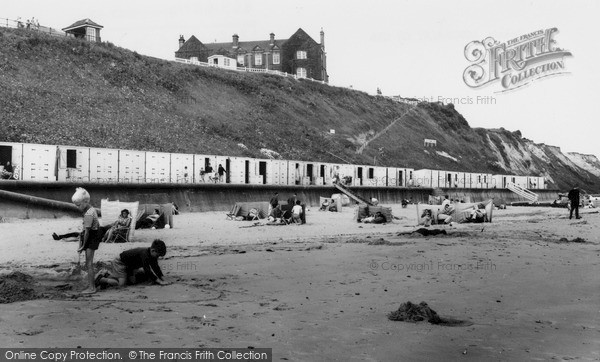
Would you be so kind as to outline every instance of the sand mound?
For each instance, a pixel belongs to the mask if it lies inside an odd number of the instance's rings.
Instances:
[[[425,320],[433,324],[439,324],[441,320],[437,313],[428,306],[424,301],[417,305],[410,302],[400,304],[399,309],[388,314],[388,319],[395,321],[417,322]]]
[[[461,326],[472,325],[471,322],[448,318],[441,318],[437,313],[437,312],[430,308],[426,302],[422,302],[417,305],[409,302],[402,303],[398,309],[388,314],[388,319],[394,321],[417,322],[426,320],[430,323],[448,326]]]
[[[38,293],[33,289],[34,284],[33,277],[20,272],[13,272],[0,278],[0,303],[10,303],[27,300],[36,299],[40,297]]]

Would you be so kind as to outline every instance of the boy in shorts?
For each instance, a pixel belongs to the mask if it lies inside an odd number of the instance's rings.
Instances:
[[[88,280],[89,284],[88,288],[81,292],[83,294],[92,294],[96,292],[94,280],[94,273],[93,260],[95,251],[97,250],[102,237],[102,229],[100,228],[97,211],[90,203],[90,195],[84,188],[78,188],[71,201],[76,205],[83,214],[83,229],[77,253],[85,252],[88,275]]]
[[[143,269],[145,279],[149,279],[154,283],[161,285],[166,285],[171,284],[165,278],[158,264],[158,258],[166,255],[166,247],[165,242],[159,239],[155,239],[149,248],[135,248],[124,251],[116,258],[112,262],[112,268],[107,272],[96,276],[96,285],[101,286],[115,286],[122,287],[128,284],[136,284],[136,271]]]

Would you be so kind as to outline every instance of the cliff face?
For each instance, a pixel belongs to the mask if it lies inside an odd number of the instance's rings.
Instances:
[[[522,138],[519,131],[472,128],[451,104],[423,103],[416,106],[397,102],[385,97],[368,95],[358,91],[272,75],[244,73],[192,66],[146,57],[108,43],[96,44],[73,39],[57,38],[25,30],[0,28],[0,130],[0,141],[39,143],[189,153],[289,159],[476,172],[546,176],[550,187],[566,190],[576,184],[590,192],[600,192],[600,163],[596,157],[573,153],[563,154],[558,147],[541,144]],[[435,147],[424,147],[425,138],[438,141]]]
[[[596,177],[600,177],[600,160],[594,155],[590,155],[582,154],[574,152],[569,152],[565,154],[573,164],[582,169],[587,170],[592,174],[596,176]]]

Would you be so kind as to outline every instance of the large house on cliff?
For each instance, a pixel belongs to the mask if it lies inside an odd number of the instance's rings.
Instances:
[[[289,39],[275,39],[275,35],[271,32],[269,40],[247,41],[241,41],[238,35],[234,34],[231,42],[219,43],[203,43],[193,35],[186,41],[182,35],[179,40],[179,48],[175,53],[175,58],[194,60],[202,62],[209,62],[209,58],[216,59],[215,55],[222,56],[233,59],[237,62],[237,67],[255,68],[279,71],[317,80],[328,82],[323,29],[320,33],[320,44],[314,40],[300,27]]]

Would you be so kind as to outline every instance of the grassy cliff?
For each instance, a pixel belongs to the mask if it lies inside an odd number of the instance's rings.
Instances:
[[[600,191],[600,179],[569,160],[554,147],[536,144],[521,137],[519,131],[473,129],[451,104],[423,103],[416,107],[353,90],[272,75],[244,73],[186,65],[144,56],[108,43],[91,43],[70,38],[58,38],[21,29],[0,28],[0,141],[23,142],[189,153],[216,154],[265,158],[265,150],[274,151],[280,158],[392,166],[500,173],[545,175],[552,180],[552,186],[564,189],[576,183],[592,191]],[[423,138],[437,139],[437,147],[423,148]]]

